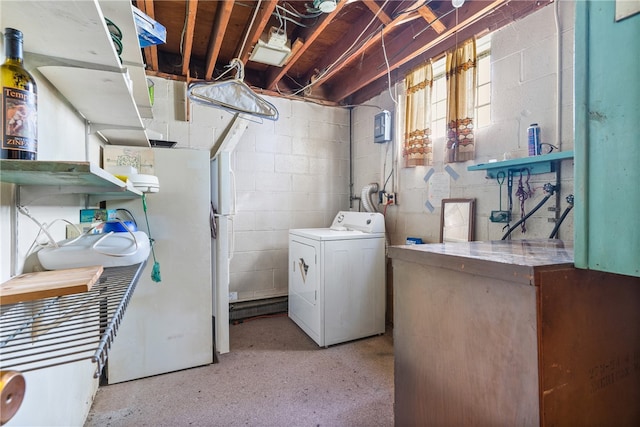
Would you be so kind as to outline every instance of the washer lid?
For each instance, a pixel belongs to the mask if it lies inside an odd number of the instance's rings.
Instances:
[[[342,211],[340,210],[334,219],[330,228],[338,230],[359,230],[366,233],[385,233],[385,226],[384,217],[381,213]]]
[[[384,233],[368,233],[358,230],[357,230],[322,228],[311,228],[307,229],[292,229],[289,231],[291,236],[298,236],[316,240],[324,240],[322,241],[333,240],[362,239],[379,238],[384,237]]]

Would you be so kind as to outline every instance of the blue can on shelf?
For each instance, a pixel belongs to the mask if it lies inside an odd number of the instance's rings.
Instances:
[[[541,154],[540,135],[540,128],[537,123],[534,123],[529,126],[527,130],[528,138],[528,156],[535,156]]]

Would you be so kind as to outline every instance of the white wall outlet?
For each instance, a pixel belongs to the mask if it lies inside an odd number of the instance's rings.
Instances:
[[[395,205],[397,204],[396,197],[396,193],[383,193],[382,196],[382,204],[385,205]]]
[[[229,301],[236,301],[238,298],[238,293],[236,292],[229,292]]]

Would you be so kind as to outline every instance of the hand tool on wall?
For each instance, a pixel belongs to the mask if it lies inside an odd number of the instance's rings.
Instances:
[[[510,222],[511,216],[511,210],[502,210],[502,186],[505,180],[506,175],[504,171],[499,171],[496,176],[497,181],[499,186],[499,210],[491,211],[490,220],[495,223],[506,223]]]
[[[518,184],[518,188],[516,192],[516,195],[520,201],[521,215],[522,218],[520,222],[521,224],[521,229],[522,233],[526,233],[526,229],[525,220],[530,216],[525,214],[525,201],[533,195],[533,192],[529,184],[530,174],[530,170],[525,168],[525,169],[520,170],[520,176]],[[527,175],[526,182],[526,190],[523,184],[523,171],[526,171]]]

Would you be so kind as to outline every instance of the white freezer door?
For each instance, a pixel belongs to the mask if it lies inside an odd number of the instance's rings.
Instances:
[[[155,148],[154,152],[155,160],[155,173],[159,178],[160,192],[146,195],[150,234],[147,227],[141,200],[110,203],[110,208],[120,207],[128,209],[135,215],[139,229],[148,233],[155,239],[154,250],[160,266],[161,282],[153,282],[150,275],[154,260],[151,256],[135,290],[109,354],[107,366],[109,383],[115,383],[213,363],[212,325],[211,246],[209,222],[210,201],[209,152],[200,150]]]

